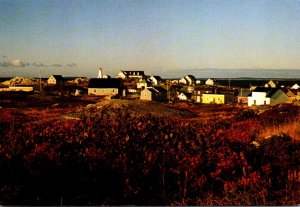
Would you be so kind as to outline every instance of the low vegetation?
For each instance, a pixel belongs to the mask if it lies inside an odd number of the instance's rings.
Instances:
[[[255,109],[232,107],[195,108],[191,106],[174,106],[175,108],[161,104],[144,103],[119,100],[109,100],[74,110],[68,115],[74,119],[57,118],[34,120],[26,119],[29,113],[2,113],[0,128],[0,204],[5,205],[202,205],[294,205],[299,203],[300,159],[300,149],[299,134],[282,133],[270,129],[296,124],[299,119],[299,107],[290,105],[284,105]],[[267,129],[269,133],[267,137],[263,136]]]

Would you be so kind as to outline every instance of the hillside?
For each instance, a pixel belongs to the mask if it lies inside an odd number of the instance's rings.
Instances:
[[[84,108],[80,109],[80,112],[89,113],[93,112],[91,113],[106,111],[109,113],[113,113],[117,111],[122,110],[128,111],[128,112],[138,116],[148,114],[146,113],[151,113],[151,114],[156,116],[171,117],[194,117],[195,115],[194,113],[188,110],[177,109],[167,105],[168,104],[152,102],[147,102],[132,100],[113,99],[111,100],[105,100],[98,102],[95,104],[90,104],[88,105]]]

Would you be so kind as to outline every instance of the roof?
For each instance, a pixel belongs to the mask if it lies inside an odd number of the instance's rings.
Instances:
[[[148,88],[146,89],[153,93],[158,93],[158,91],[153,88]]]
[[[216,81],[216,79],[212,78],[208,78],[207,81],[209,80]]]
[[[251,92],[264,92],[266,93],[266,97],[272,97],[278,90],[282,90],[279,88],[269,88],[261,87],[257,87],[256,89]],[[253,93],[249,94],[249,96],[253,95],[251,94]]]
[[[167,90],[166,90],[162,87],[148,87],[150,88],[145,88],[148,90],[153,93],[158,93],[167,92]]]
[[[167,90],[162,87],[158,86],[153,87],[160,92],[166,92]]]
[[[250,95],[251,91],[248,89],[245,89],[241,90],[238,96],[241,97],[248,97]]]
[[[187,98],[191,98],[192,94],[193,93],[181,92],[181,94],[184,94]]]
[[[267,82],[269,83],[268,84],[273,82],[274,84],[278,85],[279,83],[279,81],[271,80]]]
[[[188,77],[192,80],[196,80],[196,78],[192,75],[188,75],[184,77]]]
[[[122,86],[122,80],[115,78],[107,79],[103,79],[93,78],[89,80],[88,88],[121,88]]]
[[[292,89],[282,88],[281,90],[287,95],[290,97],[292,97],[296,95],[297,93],[297,89]]]
[[[133,75],[138,75],[145,76],[144,71],[122,71],[126,76]]]
[[[153,76],[156,80],[161,81],[163,79],[159,76]]]
[[[51,75],[58,81],[63,81],[65,79],[60,75]]]

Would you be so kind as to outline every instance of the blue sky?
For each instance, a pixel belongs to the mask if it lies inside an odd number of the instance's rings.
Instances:
[[[114,76],[119,70],[145,70],[148,75],[163,73],[174,77],[173,73],[180,71],[211,68],[240,69],[256,68],[261,69],[300,69],[300,20],[300,0],[180,0],[83,0],[0,0],[0,76],[38,76],[40,69],[44,77],[53,74],[61,74],[67,76],[97,76],[97,68],[103,67],[106,73]]]

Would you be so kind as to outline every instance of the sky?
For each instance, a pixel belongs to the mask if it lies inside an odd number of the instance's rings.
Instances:
[[[177,72],[213,69],[276,69],[280,70],[291,69],[300,69],[300,4],[300,0],[25,0],[0,0],[0,76],[21,76],[38,77],[40,72],[44,78],[52,74],[61,74],[65,76],[78,76],[97,77],[97,71],[99,67],[104,68],[105,73],[114,76],[121,70],[144,70],[147,75],[165,75],[175,77]]]

